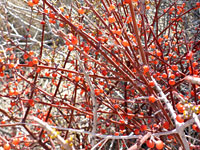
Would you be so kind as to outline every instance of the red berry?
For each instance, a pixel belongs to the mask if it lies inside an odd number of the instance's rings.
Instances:
[[[177,115],[176,118],[176,119],[179,123],[183,123],[184,121],[184,120],[181,115]]]
[[[71,78],[72,78],[73,74],[72,76],[72,73],[68,73],[68,77]]]
[[[164,145],[164,143],[160,140],[158,141],[156,141],[156,147],[158,150],[163,149]]]
[[[196,6],[199,7],[200,7],[200,2],[196,2]]]
[[[186,59],[188,60],[192,60],[191,59],[193,56],[193,52],[191,51],[190,50],[186,56]]]
[[[152,140],[147,140],[146,143],[149,148],[153,148],[155,144],[154,143]]]
[[[44,25],[46,22],[45,21],[41,21],[40,24]]]
[[[32,0],[32,1],[34,4],[38,4],[39,2],[39,0]]]
[[[183,113],[184,109],[184,106],[182,104],[178,103],[176,105],[177,110],[178,108],[179,113]]]
[[[34,106],[34,100],[33,99],[29,99],[28,102],[30,106]]]
[[[38,59],[36,58],[34,58],[33,57],[32,62],[34,65],[38,63]]]
[[[119,107],[118,103],[117,105],[116,103],[114,106],[115,109],[118,109]]]
[[[140,130],[139,129],[135,129],[134,134],[137,135],[139,134]]]
[[[79,76],[76,76],[75,79],[76,82],[79,82],[80,78]]]
[[[94,91],[96,96],[99,96],[100,94],[100,90],[99,89],[95,89]]]
[[[175,81],[171,79],[170,81],[169,79],[169,85],[171,85],[171,86],[175,85]]]
[[[54,77],[57,77],[57,73],[54,73],[53,72],[52,77],[56,78]]]
[[[108,20],[110,23],[114,23],[116,21],[114,16],[110,16],[108,19]]]
[[[84,14],[85,11],[83,10],[85,9],[79,8],[78,11],[79,14]]]
[[[12,144],[17,145],[21,142],[20,141],[19,138],[14,138],[12,142]]]
[[[176,65],[172,65],[172,67],[171,67],[173,71],[177,71],[178,70],[178,66]]]
[[[129,46],[129,44],[127,40],[123,40],[122,43],[123,46],[125,47]]]
[[[4,150],[10,150],[11,148],[11,146],[7,143],[5,144],[4,144],[3,148],[4,146]]]
[[[169,122],[165,121],[163,124],[163,126],[165,129],[169,129],[169,125],[170,127]]]
[[[73,45],[69,45],[68,48],[69,51],[71,51],[75,48],[74,47]]]
[[[149,84],[149,86],[154,87],[155,85],[153,81],[150,81]]]
[[[167,78],[167,74],[165,73],[163,73],[162,76],[162,78]]]
[[[147,128],[147,126],[146,125],[142,125],[140,128],[141,131],[145,131]]]
[[[153,96],[149,96],[149,102],[154,103],[156,100],[157,99]]]
[[[196,124],[193,124],[192,126],[193,130],[198,131],[196,132],[200,132],[200,130]]]
[[[131,2],[131,0],[124,0],[124,3],[127,4]]]

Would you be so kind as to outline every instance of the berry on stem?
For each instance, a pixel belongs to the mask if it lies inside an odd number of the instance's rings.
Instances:
[[[5,143],[7,144],[4,144],[3,148],[5,149],[3,150],[10,150],[11,149],[11,145],[10,147],[9,143]]]
[[[166,121],[163,123],[163,127],[166,129],[169,129],[170,126],[168,121]]]
[[[156,99],[153,95],[151,96],[149,96],[149,102],[153,103],[157,100]]]
[[[149,148],[153,148],[155,145],[153,141],[151,140],[147,140],[146,143]]]
[[[177,115],[176,118],[176,119],[179,123],[183,123],[184,121],[184,120],[181,115]]]
[[[149,67],[146,65],[144,66],[143,67],[144,74],[147,74],[145,73],[149,72]]]
[[[156,141],[156,148],[159,150],[164,148],[164,144],[161,140],[157,140],[159,141]]]

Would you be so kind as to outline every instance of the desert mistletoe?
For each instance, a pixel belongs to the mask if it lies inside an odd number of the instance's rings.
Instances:
[[[134,150],[151,148],[160,150],[161,149],[200,149],[200,70],[199,59],[200,53],[199,18],[200,2],[196,0],[189,1],[179,0],[67,0],[52,1],[48,0],[28,0],[16,2],[9,0],[1,0],[0,5],[0,24],[1,28],[0,49],[0,99],[1,103],[0,112],[0,133],[0,145],[4,150],[17,149],[43,149],[47,150],[68,149],[125,149]]]

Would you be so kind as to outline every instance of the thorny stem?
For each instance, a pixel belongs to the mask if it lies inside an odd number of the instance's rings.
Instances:
[[[76,53],[76,57],[78,61],[80,66],[83,71],[85,78],[85,79],[87,82],[90,88],[92,102],[93,104],[92,103],[93,107],[93,118],[92,133],[94,134],[96,133],[97,125],[97,117],[98,119],[97,112],[97,101],[95,97],[94,88],[90,80],[89,76],[86,71],[83,65],[77,52]],[[92,137],[92,146],[96,145],[95,144],[95,139],[93,135]]]
[[[180,139],[181,139],[182,147],[183,145],[184,149],[188,150],[189,149],[189,145],[186,139],[183,126],[181,125],[184,123],[179,123],[176,119],[176,114],[174,109],[173,108],[173,107],[169,101],[166,97],[164,93],[162,91],[155,79],[152,76],[152,79],[155,84],[156,88],[161,96],[162,99],[165,103],[168,109],[170,114],[171,114],[173,120],[174,120],[177,133],[178,134]]]
[[[145,55],[145,53],[142,46],[141,40],[139,34],[139,32],[135,16],[134,7],[132,2],[130,3],[129,3],[131,14],[134,28],[135,36],[136,34],[136,39],[138,44],[141,57],[142,60],[144,65],[147,65],[147,61]]]

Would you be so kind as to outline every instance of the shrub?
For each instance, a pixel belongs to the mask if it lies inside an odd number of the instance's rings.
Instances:
[[[158,149],[166,149],[182,147],[183,149],[198,148],[199,142],[200,95],[199,58],[199,24],[195,20],[199,13],[199,3],[195,1],[186,2],[173,0],[163,1],[136,0],[130,1],[124,0],[103,0],[99,1],[79,0],[75,1],[70,5],[65,5],[64,3],[44,0],[30,0],[23,3],[24,7],[9,2],[0,2],[1,10],[2,35],[1,40],[0,66],[1,98],[2,102],[1,113],[1,125],[4,135],[0,136],[2,147],[13,148],[28,148],[61,149],[94,149],[98,148],[109,149],[140,149],[154,146]]]

